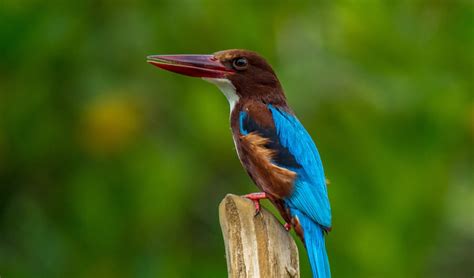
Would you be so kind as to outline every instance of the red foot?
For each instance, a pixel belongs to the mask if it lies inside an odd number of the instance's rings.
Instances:
[[[261,209],[260,202],[261,199],[267,199],[268,197],[266,193],[264,192],[259,192],[255,193],[252,193],[241,196],[247,198],[253,201],[255,206],[256,211],[255,215],[258,215]]]
[[[284,227],[286,231],[290,231],[292,226],[290,223],[286,223],[285,222]]]

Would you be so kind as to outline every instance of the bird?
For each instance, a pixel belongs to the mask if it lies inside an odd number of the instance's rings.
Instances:
[[[313,277],[318,278],[326,278],[331,276],[330,267],[325,244],[325,239],[332,226],[331,210],[323,166],[317,147],[309,134],[289,106],[281,84],[270,64],[256,52],[240,49],[230,49],[216,52],[208,55],[151,55],[147,57],[147,62],[162,69],[187,76],[200,78],[216,85],[226,97],[230,106],[230,123],[233,139],[237,153],[243,167],[261,192],[243,195],[254,202],[257,214],[260,209],[259,200],[268,198],[278,210],[286,223],[285,227],[288,231],[292,227],[303,242],[308,254]]]

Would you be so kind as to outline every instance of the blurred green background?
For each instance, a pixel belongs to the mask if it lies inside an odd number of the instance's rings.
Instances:
[[[474,137],[473,66],[474,13],[472,1],[230,1],[39,1],[1,0],[0,5],[0,276],[6,277],[226,277],[225,253],[218,221],[217,206],[226,193],[244,194],[256,190],[237,160],[228,125],[228,104],[217,88],[205,82],[158,70],[144,61],[148,54],[208,53],[231,48],[253,49],[268,58],[279,76],[291,105],[316,141],[325,166],[333,212],[334,228],[326,240],[334,277],[471,277],[474,273],[474,236],[473,141]],[[302,277],[310,277],[306,256],[300,243]]]

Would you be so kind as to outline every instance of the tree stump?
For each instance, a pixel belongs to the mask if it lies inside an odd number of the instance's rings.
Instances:
[[[228,277],[236,278],[253,277],[300,277],[299,270],[299,260],[297,247],[289,232],[286,231],[281,223],[269,212],[263,207],[258,215],[255,215],[255,207],[252,201],[245,198],[230,194],[228,194],[221,202],[219,206],[219,213],[220,223],[224,238],[228,273]]]

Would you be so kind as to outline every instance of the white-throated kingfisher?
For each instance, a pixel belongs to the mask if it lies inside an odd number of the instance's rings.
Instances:
[[[217,52],[211,55],[155,55],[147,57],[149,63],[163,69],[192,77],[199,77],[218,86],[230,103],[230,122],[237,153],[243,166],[251,178],[262,192],[244,195],[256,203],[257,212],[259,208],[258,199],[267,198],[277,207],[285,221],[291,225],[295,231],[305,244],[314,277],[323,278],[330,277],[330,270],[325,245],[325,235],[331,228],[331,211],[323,168],[319,153],[312,139],[288,105],[281,85],[276,75],[267,61],[255,52],[235,49]]]

